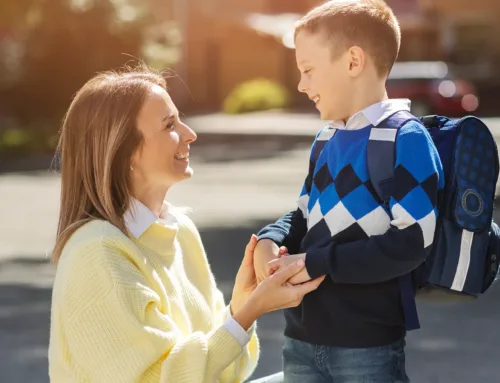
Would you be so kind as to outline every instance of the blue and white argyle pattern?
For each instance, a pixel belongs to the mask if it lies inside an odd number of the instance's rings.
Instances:
[[[312,149],[318,156],[311,172],[303,187],[298,203],[299,207],[307,221],[308,232],[303,240],[306,245],[319,244],[332,236],[337,244],[365,239],[371,236],[383,234],[392,226],[402,230],[417,225],[421,229],[412,231],[422,234],[424,249],[432,245],[437,217],[437,192],[444,186],[444,179],[438,154],[428,133],[423,126],[416,122],[410,121],[397,131],[383,132],[370,125],[360,130],[344,130],[327,127],[318,134]],[[366,154],[368,139],[396,140],[396,159],[394,175],[394,189],[390,203],[392,221],[381,200],[377,195],[369,179]]]

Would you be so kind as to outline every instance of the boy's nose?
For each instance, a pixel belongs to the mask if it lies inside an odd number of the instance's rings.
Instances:
[[[297,88],[298,88],[298,91],[303,93],[307,93],[307,89],[304,84],[303,81],[300,81]]]

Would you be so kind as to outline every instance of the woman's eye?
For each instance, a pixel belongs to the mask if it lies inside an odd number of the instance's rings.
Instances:
[[[169,130],[174,128],[175,127],[175,123],[173,122],[170,123],[166,125],[166,129],[167,129]]]

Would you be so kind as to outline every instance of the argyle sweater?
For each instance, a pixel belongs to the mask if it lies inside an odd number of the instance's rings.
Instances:
[[[392,219],[370,183],[367,164],[367,145],[372,129],[371,125],[358,130],[347,130],[326,128],[318,134],[312,147],[309,171],[299,199],[298,208],[260,231],[259,239],[267,238],[288,247],[290,254],[306,252],[306,269],[312,278],[326,274],[327,278],[317,290],[307,295],[299,307],[286,310],[286,336],[314,344],[348,347],[368,347],[384,345],[401,339],[405,334],[404,321],[397,278],[412,271],[424,261],[432,245],[437,216],[436,208],[438,191],[444,187],[443,170],[437,151],[426,129],[416,121],[409,121],[397,131],[393,192],[389,203]]]

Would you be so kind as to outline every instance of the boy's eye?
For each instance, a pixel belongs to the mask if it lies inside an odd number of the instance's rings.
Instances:
[[[306,71],[305,69],[303,73],[305,74],[309,74],[311,71],[311,69],[307,69]]]

